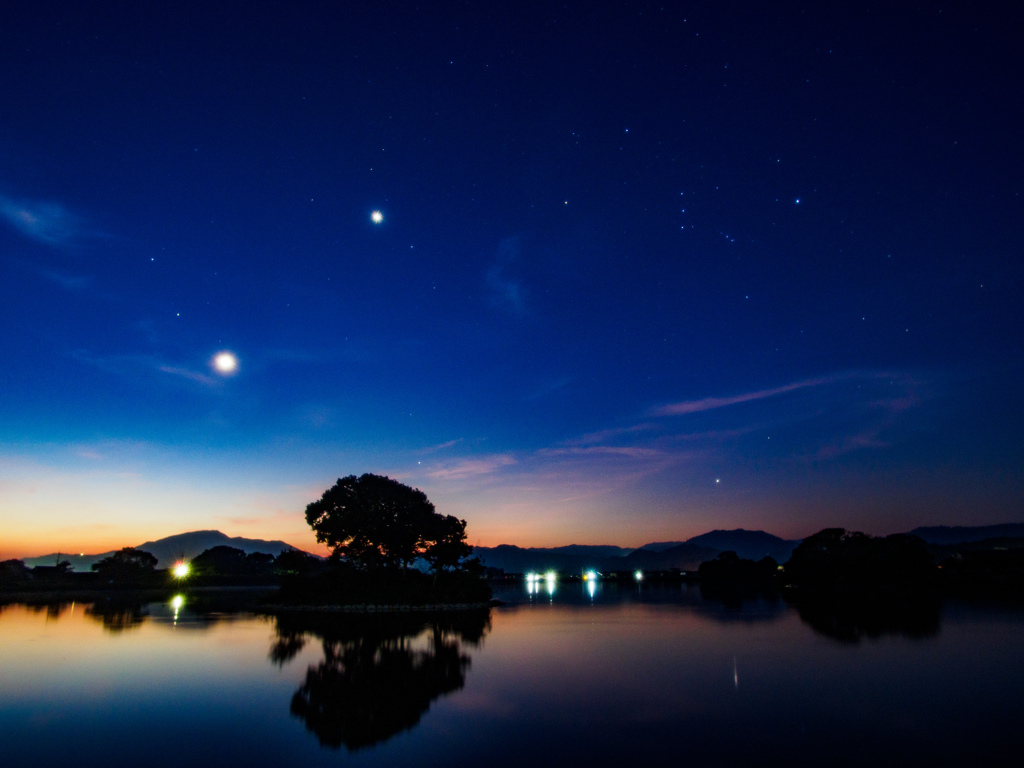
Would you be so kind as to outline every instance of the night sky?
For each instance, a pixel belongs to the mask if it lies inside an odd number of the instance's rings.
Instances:
[[[303,509],[339,477],[373,471],[423,489],[441,512],[467,518],[470,543],[540,546],[680,540],[716,528],[758,528],[793,538],[833,525],[880,535],[924,525],[1024,521],[1024,405],[1022,401],[1024,186],[1021,19],[1000,3],[896,4],[560,3],[15,2],[0,15],[0,557],[109,549],[198,528],[316,548]]]

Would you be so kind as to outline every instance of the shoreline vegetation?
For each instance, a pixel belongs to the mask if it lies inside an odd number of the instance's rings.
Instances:
[[[382,476],[366,474],[341,478],[306,508],[305,516],[318,541],[332,550],[326,559],[295,549],[269,554],[219,545],[159,570],[157,557],[145,550],[127,547],[93,563],[89,573],[75,572],[67,559],[30,568],[21,560],[0,561],[0,602],[77,599],[112,603],[171,598],[180,592],[215,601],[221,596],[246,594],[257,611],[313,611],[359,613],[467,610],[493,605],[491,583],[526,582],[539,590],[552,579],[563,583],[575,581],[697,583],[703,596],[732,603],[751,597],[780,597],[813,613],[817,606],[902,608],[953,597],[993,596],[1019,598],[1024,597],[1024,538],[1004,535],[992,539],[930,544],[913,533],[877,537],[830,527],[798,542],[785,542],[760,531],[713,532],[697,538],[706,544],[716,536],[749,553],[778,542],[789,546],[775,552],[787,560],[781,564],[768,554],[755,562],[730,549],[703,556],[696,570],[637,567],[656,551],[638,550],[622,560],[623,570],[513,573],[485,567],[467,542],[466,521],[438,513],[423,492]],[[1021,526],[996,526],[1001,534],[1016,532]]]
[[[338,558],[321,559],[296,550],[276,557],[247,555],[229,547],[215,547],[192,559],[187,576],[174,576],[174,569],[156,569],[151,563],[79,574],[62,565],[28,568],[19,560],[0,561],[0,599],[105,599],[115,595],[164,599],[182,591],[194,593],[265,593],[273,596],[273,607],[285,610],[424,610],[426,606],[483,606],[491,604],[491,583],[502,584],[525,582],[526,574],[498,572],[481,568],[431,573],[412,569],[363,569]],[[792,600],[875,600],[919,597],[1024,596],[1024,541],[1003,539],[929,548],[920,538],[905,534],[877,538],[841,529],[827,529],[804,540],[786,563],[780,565],[770,558],[755,562],[729,551],[703,563],[696,573],[676,569],[638,572],[646,583],[696,583],[710,596],[741,597],[776,593]],[[596,574],[601,581],[633,582],[637,572],[623,571]],[[584,580],[581,574],[556,573],[559,584]]]

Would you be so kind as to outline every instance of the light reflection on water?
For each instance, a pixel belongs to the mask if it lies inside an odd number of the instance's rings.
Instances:
[[[780,600],[742,600],[739,604],[705,599],[694,587],[573,581],[549,583],[546,577],[501,593],[507,604],[476,618],[435,619],[414,614],[367,617],[295,614],[274,618],[196,604],[191,598],[163,603],[18,605],[0,608],[0,739],[8,765],[62,760],[74,743],[76,765],[117,763],[115,755],[145,753],[147,765],[208,764],[214,761],[308,765],[346,763],[445,765],[533,765],[685,762],[691,765],[767,763],[861,765],[870,763],[1007,764],[1024,698],[1024,669],[1019,652],[1024,612],[958,604],[905,616],[844,611],[829,607],[792,609]]]

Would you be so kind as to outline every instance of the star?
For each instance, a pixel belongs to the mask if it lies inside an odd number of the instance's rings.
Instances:
[[[380,224],[384,221],[384,216],[380,210],[375,210],[370,214],[371,221],[375,224]]]

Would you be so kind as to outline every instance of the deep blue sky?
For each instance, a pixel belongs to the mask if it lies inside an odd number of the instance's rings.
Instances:
[[[830,524],[881,534],[933,523],[978,524],[1023,519],[1021,243],[1024,232],[1020,18],[994,4],[844,4],[614,3],[16,3],[0,9],[0,495],[1,555],[120,546],[199,527],[313,545],[302,510],[339,476],[375,471],[419,487],[444,511],[468,518],[471,541],[487,544],[641,543],[742,526],[802,537]],[[220,376],[210,360],[225,349],[238,357],[237,372]]]

